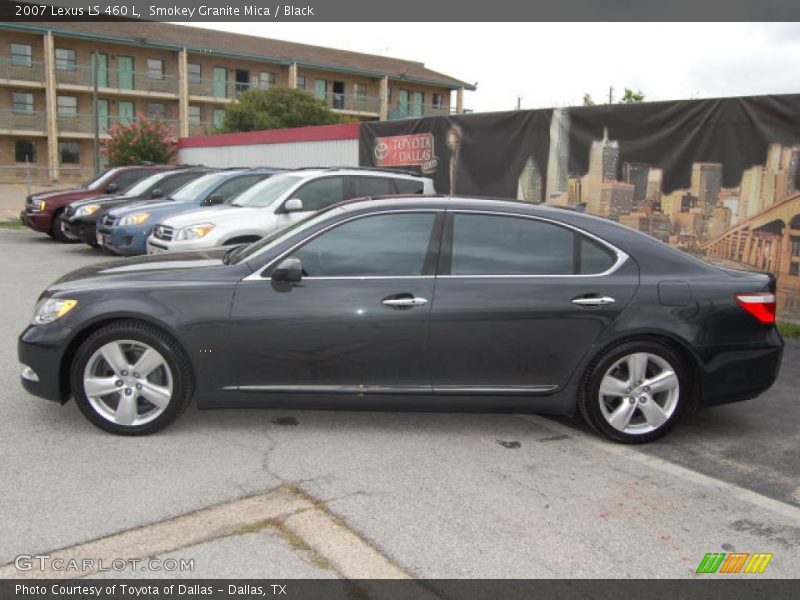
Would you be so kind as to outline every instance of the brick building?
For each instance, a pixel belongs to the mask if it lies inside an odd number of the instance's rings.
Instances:
[[[21,181],[27,176],[26,161],[36,181],[82,179],[94,171],[95,120],[102,138],[114,122],[132,122],[138,113],[154,116],[174,125],[177,136],[212,133],[223,117],[225,106],[246,89],[279,86],[302,88],[326,102],[334,111],[366,120],[442,115],[463,112],[463,90],[476,87],[426,68],[422,63],[399,59],[156,22],[0,23],[0,181]],[[94,110],[94,72],[97,76],[97,115]]]

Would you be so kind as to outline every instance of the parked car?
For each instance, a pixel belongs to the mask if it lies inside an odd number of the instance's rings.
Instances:
[[[183,167],[173,170],[164,170],[141,180],[129,188],[122,194],[98,196],[77,201],[68,205],[64,212],[67,233],[94,247],[101,247],[97,240],[96,229],[97,223],[111,208],[134,203],[138,201],[150,199],[159,199],[169,195],[189,182],[208,173],[213,170],[203,167],[188,168]]]
[[[107,250],[120,255],[137,255],[146,253],[146,241],[152,230],[153,223],[166,217],[200,207],[218,205],[227,202],[240,193],[277,172],[271,169],[251,169],[247,170],[232,170],[208,173],[187,184],[166,199],[128,204],[107,212],[100,222],[97,229],[97,239]]]
[[[705,263],[618,223],[572,211],[518,202],[414,197],[344,202],[250,245],[154,257],[132,258],[83,268],[59,279],[44,292],[18,345],[23,385],[30,393],[63,403],[72,395],[85,416],[95,425],[114,434],[149,434],[169,424],[195,397],[200,408],[246,406],[474,409],[582,415],[600,433],[621,442],[645,442],[663,435],[693,408],[750,399],[769,388],[776,379],[784,345],[775,325],[775,278],[771,275],[726,269]]]
[[[404,171],[360,168],[333,168],[329,169],[303,169],[275,176],[247,190],[228,204],[209,209],[187,212],[161,220],[155,226],[147,241],[147,253],[154,254],[253,242],[340,201],[357,197],[393,194],[415,194],[430,195],[435,193],[432,180]]]
[[[168,165],[138,165],[112,168],[100,173],[97,177],[78,188],[29,195],[26,199],[25,207],[19,216],[23,223],[32,230],[45,233],[61,242],[74,242],[79,241],[65,231],[64,208],[73,201],[103,194],[114,194],[122,192],[138,181],[161,170],[174,168]]]

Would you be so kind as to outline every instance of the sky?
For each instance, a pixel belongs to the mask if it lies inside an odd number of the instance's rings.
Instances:
[[[288,23],[261,22],[257,23],[203,23],[196,26],[414,60],[425,63],[427,67],[471,83],[478,82],[478,91],[465,93],[465,107],[479,112],[514,109],[519,101],[522,108],[580,105],[584,94],[589,93],[598,104],[607,100],[611,85],[617,99],[626,87],[644,92],[647,100],[666,100],[800,92],[800,23]]]

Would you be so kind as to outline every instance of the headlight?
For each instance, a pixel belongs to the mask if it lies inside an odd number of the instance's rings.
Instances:
[[[199,225],[195,225],[183,228],[178,231],[175,237],[175,241],[200,239],[207,235],[211,231],[215,228],[215,224],[201,224]]]
[[[40,301],[36,306],[32,323],[36,325],[50,323],[62,317],[74,308],[77,304],[77,300],[69,299],[50,298]]]
[[[145,221],[149,218],[149,213],[145,212],[141,212],[143,213],[138,213],[124,216],[120,221],[119,225],[124,226],[137,225]]]
[[[43,200],[38,203],[38,207],[39,211],[44,211],[46,207],[46,201]]]
[[[101,208],[99,204],[89,204],[91,205],[80,206],[76,211],[74,215],[75,217],[86,216],[90,215],[94,213]]]

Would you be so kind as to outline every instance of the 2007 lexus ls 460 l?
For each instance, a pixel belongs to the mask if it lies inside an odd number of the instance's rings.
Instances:
[[[494,410],[582,415],[600,434],[625,443],[657,439],[694,408],[753,398],[770,387],[779,372],[783,342],[775,326],[775,280],[771,275],[719,268],[692,257],[618,223],[572,211],[500,200],[398,197],[343,202],[250,245],[111,262],[81,269],[61,278],[44,292],[18,345],[24,387],[33,394],[63,403],[72,396],[89,421],[109,432],[135,435],[155,432],[174,420],[194,397],[199,408],[267,406],[435,410]]]

